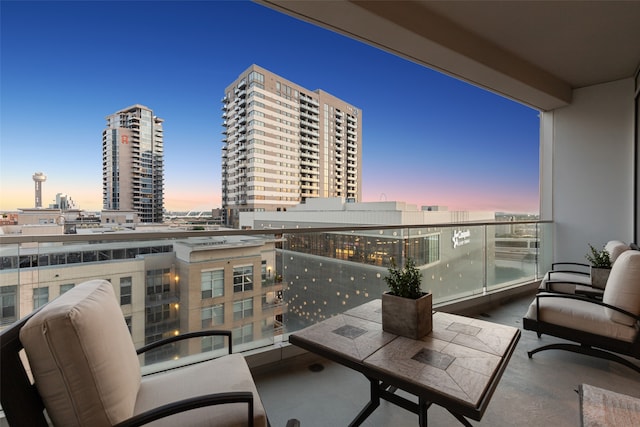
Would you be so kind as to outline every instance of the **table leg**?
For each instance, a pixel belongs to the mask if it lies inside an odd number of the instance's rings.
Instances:
[[[369,378],[370,386],[370,400],[367,404],[361,411],[358,415],[349,425],[351,427],[356,427],[362,424],[367,417],[380,405],[379,381]]]
[[[455,413],[450,410],[447,410],[457,419],[466,427],[472,427],[472,426],[467,419],[463,416]]]
[[[418,404],[395,394],[397,387],[391,386],[372,378],[366,376],[370,383],[370,400],[366,405],[349,425],[349,427],[356,427],[361,425],[373,412],[380,404],[381,398],[418,415],[419,419],[419,427],[427,427],[428,423],[427,419],[428,413],[428,409],[434,403],[420,396],[418,398]],[[464,427],[473,427],[465,417],[446,408]]]
[[[422,427],[427,427],[428,423],[427,418],[427,413],[429,406],[430,408],[430,403],[423,398],[424,397],[419,397],[418,410],[419,422],[419,426]]]

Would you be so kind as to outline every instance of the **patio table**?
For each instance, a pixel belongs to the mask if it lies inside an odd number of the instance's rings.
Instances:
[[[418,341],[384,332],[381,323],[381,300],[377,299],[291,334],[289,339],[291,343],[363,374],[370,381],[370,400],[349,426],[358,426],[377,408],[382,398],[419,415],[419,426],[427,426],[427,411],[433,403],[446,409],[464,425],[471,426],[467,418],[479,421],[483,415],[520,337],[520,329],[462,316],[439,312],[433,313],[433,331]],[[418,397],[417,403],[395,393],[399,389]]]

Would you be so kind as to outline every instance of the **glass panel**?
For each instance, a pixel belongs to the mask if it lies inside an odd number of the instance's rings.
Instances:
[[[410,229],[406,238],[407,254],[416,261],[423,274],[422,287],[433,294],[433,303],[436,304],[482,293],[485,278],[484,263],[484,254],[485,242],[484,227],[478,226],[465,226],[461,227]]]
[[[488,285],[489,290],[535,280],[537,276],[538,264],[538,255],[540,244],[539,232],[537,224],[525,223],[517,223],[497,226],[487,226],[487,234],[493,237],[493,241],[489,240],[487,251],[488,259],[487,263],[489,272]]]
[[[66,235],[59,242],[50,236],[19,236],[20,243],[5,244],[7,236],[1,236],[2,282],[0,289],[0,321],[4,326],[29,313],[34,306],[50,300],[87,280],[108,279],[113,284],[136,347],[183,332],[196,331],[209,326],[234,331],[234,341],[239,343],[238,351],[261,347],[286,338],[288,333],[381,296],[387,287],[383,279],[392,258],[401,264],[408,257],[415,260],[423,274],[423,289],[433,293],[436,305],[534,279],[550,265],[552,224],[518,224],[453,227],[445,224],[437,227],[363,227],[357,230],[345,228],[292,230],[278,235],[249,231],[227,236],[217,231],[204,231],[196,238],[178,231],[174,238],[149,240],[148,233],[128,233],[119,240],[96,240],[96,236]],[[224,352],[224,338],[202,339],[198,338],[154,352],[146,361],[190,359],[205,349],[209,356]],[[240,304],[237,311],[233,307],[234,294]],[[212,311],[204,317],[204,308]]]

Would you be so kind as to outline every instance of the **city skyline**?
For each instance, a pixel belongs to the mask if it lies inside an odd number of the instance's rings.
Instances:
[[[106,116],[126,105],[144,104],[165,120],[165,209],[170,210],[202,210],[221,207],[220,160],[223,131],[220,104],[226,85],[251,64],[256,64],[312,90],[321,89],[362,109],[363,119],[363,201],[396,200],[419,205],[444,205],[452,209],[538,212],[539,160],[539,123],[537,111],[345,37],[289,17],[251,2],[7,2],[2,2],[1,120],[0,181],[0,210],[33,207],[33,172],[46,173],[42,204],[48,206],[58,192],[70,195],[82,210],[99,210],[102,204],[101,165],[101,134]]]

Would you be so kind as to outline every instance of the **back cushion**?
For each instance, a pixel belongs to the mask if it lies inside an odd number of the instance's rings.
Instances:
[[[640,315],[640,252],[636,251],[626,251],[620,254],[612,268],[603,297],[603,302],[625,310],[636,315]],[[631,326],[635,324],[635,319],[610,309],[606,309],[607,314],[611,320],[626,325]]]
[[[609,242],[605,245],[605,249],[606,249],[610,255],[610,259],[612,264],[613,265],[621,253],[622,253],[630,249],[630,246],[620,241],[614,240]]]
[[[140,381],[140,367],[133,343],[116,298],[111,284],[104,280],[93,280],[79,285],[48,304],[25,324],[20,333],[20,339],[25,349],[36,385],[53,423],[58,426],[110,426],[131,416],[133,412]]]

